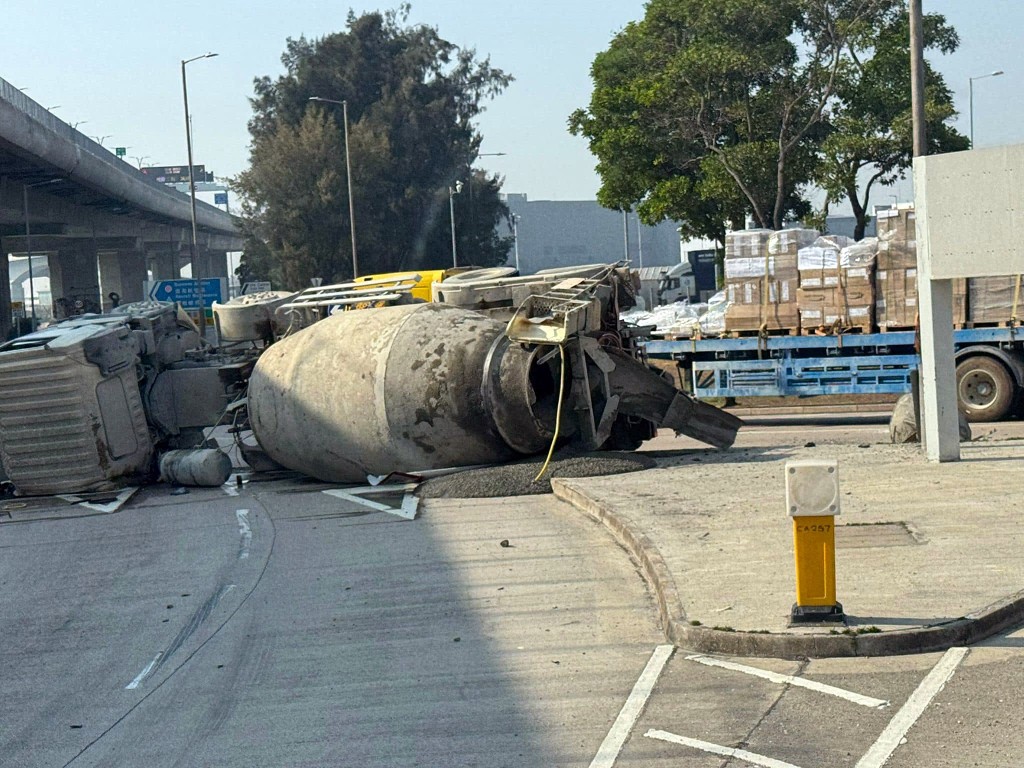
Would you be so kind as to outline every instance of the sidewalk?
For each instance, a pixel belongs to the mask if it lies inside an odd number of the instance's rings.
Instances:
[[[814,445],[807,447],[742,447],[720,452],[697,449],[657,453],[660,468],[630,474],[586,479],[555,479],[555,494],[604,522],[639,563],[658,600],[666,635],[679,645],[700,651],[781,657],[879,655],[936,650],[973,641],[1024,620],[1024,441],[977,442],[963,445],[961,463],[929,464],[917,446],[897,446],[877,441],[871,443]],[[847,626],[788,628],[788,617],[795,598],[792,527],[784,505],[784,464],[791,459],[837,459],[843,507],[837,520],[837,593],[847,615]]]

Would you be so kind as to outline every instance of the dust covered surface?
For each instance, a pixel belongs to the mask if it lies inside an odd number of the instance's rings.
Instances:
[[[611,475],[650,469],[656,466],[656,462],[646,455],[624,452],[596,452],[584,454],[565,455],[556,454],[540,481],[533,482],[544,463],[543,458],[466,471],[429,480],[415,491],[422,498],[476,498],[505,497],[551,493],[550,477],[569,478]]]

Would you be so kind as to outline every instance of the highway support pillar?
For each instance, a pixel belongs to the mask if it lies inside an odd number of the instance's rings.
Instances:
[[[143,285],[147,276],[145,253],[140,250],[101,251],[98,257],[104,310],[108,311],[113,308],[114,304],[111,293],[118,295],[118,303],[123,304],[144,300]]]
[[[0,343],[6,340],[11,333],[13,324],[12,311],[12,300],[10,286],[9,257],[6,248],[0,248]]]
[[[69,242],[68,246],[48,256],[52,295],[54,304],[54,315],[57,320],[80,314],[101,311],[99,273],[97,250],[94,242],[90,239]]]
[[[209,250],[204,253],[206,260],[204,266],[206,270],[202,273],[207,277],[231,277],[228,273],[227,251]]]
[[[839,514],[838,468],[835,461],[801,460],[786,463],[786,499],[788,515],[792,518],[796,580],[796,601],[791,610],[790,624],[844,623],[845,619],[844,611],[836,596],[835,537],[835,516]]]

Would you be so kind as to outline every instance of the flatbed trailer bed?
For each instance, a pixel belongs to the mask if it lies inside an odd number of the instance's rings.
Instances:
[[[910,391],[911,373],[920,365],[914,330],[882,333],[661,340],[654,338],[642,342],[648,357],[675,360],[686,373],[694,395],[700,398],[729,397],[901,394]],[[958,394],[961,406],[973,421],[994,421],[1019,411],[1024,403],[1024,332],[1015,327],[955,329]]]

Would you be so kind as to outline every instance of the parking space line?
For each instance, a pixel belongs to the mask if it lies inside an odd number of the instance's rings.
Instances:
[[[645,733],[645,737],[651,738],[694,748],[706,752],[724,757],[735,758],[763,768],[798,768],[798,766],[762,755],[744,750],[726,747],[712,743],[680,736],[664,731],[652,729]]]
[[[878,739],[856,765],[855,768],[881,768],[897,748],[906,734],[919,718],[934,698],[952,677],[959,665],[967,655],[969,649],[961,647],[949,649],[911,695],[903,706],[895,715]]]
[[[589,768],[612,768],[626,740],[629,736],[653,690],[655,684],[674,650],[673,645],[659,645],[655,650],[640,676],[592,762]]]
[[[803,678],[785,675],[757,668],[698,654],[687,656],[686,660],[694,661],[704,665],[722,668],[754,676],[780,684],[784,684],[807,689],[820,693],[834,696],[865,707],[880,709],[890,706],[890,702],[866,696],[847,690]]]

